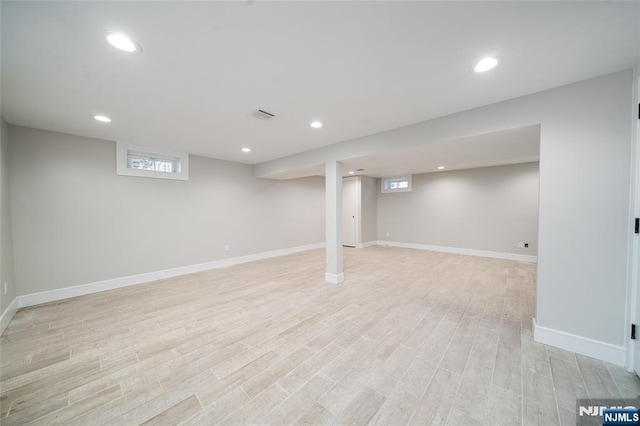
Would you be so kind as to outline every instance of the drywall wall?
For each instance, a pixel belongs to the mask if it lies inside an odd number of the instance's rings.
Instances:
[[[377,240],[377,217],[378,213],[377,200],[378,185],[376,179],[366,176],[360,176],[361,194],[361,243],[365,244],[373,242]]]
[[[412,192],[378,194],[378,240],[479,250],[535,256],[537,252],[538,188],[538,162],[512,165],[412,175]],[[528,242],[529,248],[518,249],[517,242]]]
[[[16,281],[19,295],[23,295],[109,279],[316,243],[324,242],[324,179],[319,177],[284,181],[275,181],[253,178],[251,166],[195,156],[190,156],[190,181],[184,181],[120,176],[116,175],[115,146],[112,142],[14,126],[9,126],[12,165],[11,186]],[[230,251],[223,250],[229,244]]]
[[[345,160],[433,142],[443,141],[541,123],[538,271],[536,319],[538,325],[555,331],[563,340],[570,334],[588,344],[593,341],[616,346],[613,350],[619,350],[627,341],[625,312],[628,263],[629,201],[630,170],[632,70],[626,70],[479,108],[352,140],[257,165],[253,173],[260,176],[303,168],[330,160]]]
[[[16,296],[14,275],[12,233],[10,201],[9,166],[9,151],[8,126],[4,120],[0,118],[0,211],[0,313],[4,314],[5,312]],[[4,295],[4,290],[3,286],[6,281],[8,293]]]

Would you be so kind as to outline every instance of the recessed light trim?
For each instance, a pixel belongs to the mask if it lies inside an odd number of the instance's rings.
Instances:
[[[107,116],[99,114],[92,117],[99,122],[108,123],[112,122],[112,119]]]
[[[494,68],[498,65],[498,60],[492,57],[488,57],[483,59],[475,65],[474,70],[476,72],[480,73],[488,71]]]
[[[313,128],[319,128],[323,127],[323,123],[319,121],[314,121],[310,123],[310,126]]]
[[[445,166],[438,166],[437,169],[440,170],[444,170],[445,168]]]
[[[356,173],[354,171],[350,171],[349,170],[348,174],[352,175]]]
[[[112,45],[117,48],[123,51],[130,53],[136,52],[140,50],[140,47],[132,40],[127,36],[121,33],[111,33],[106,36],[107,41]]]
[[[245,147],[240,150],[245,153],[250,153],[251,151],[251,149],[247,147]]]

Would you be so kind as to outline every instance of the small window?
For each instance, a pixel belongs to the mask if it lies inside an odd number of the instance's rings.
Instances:
[[[149,155],[130,153],[127,156],[127,167],[139,170],[144,170],[169,173],[173,173],[177,171],[177,164],[178,160],[175,158],[170,158],[154,157]]]
[[[402,176],[383,178],[381,180],[381,193],[398,192],[411,192],[411,175],[406,176]]]
[[[117,142],[117,175],[145,177],[183,180],[188,180],[188,154],[182,153],[163,151],[151,148],[124,144]]]

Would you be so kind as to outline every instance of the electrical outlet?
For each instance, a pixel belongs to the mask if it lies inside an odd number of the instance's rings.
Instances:
[[[8,294],[8,282],[4,282],[3,289],[5,295]]]
[[[229,245],[225,245],[224,248],[225,251],[230,251],[230,247]]]
[[[523,242],[518,242],[518,248],[525,248],[525,243]]]
[[[389,237],[390,236],[390,232],[388,230],[386,233],[386,237]]]

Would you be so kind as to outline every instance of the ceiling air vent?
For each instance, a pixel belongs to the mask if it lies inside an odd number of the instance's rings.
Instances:
[[[260,109],[256,111],[255,111],[250,114],[253,117],[257,119],[264,120],[270,120],[274,118],[275,118],[275,114],[273,114],[264,110]]]

